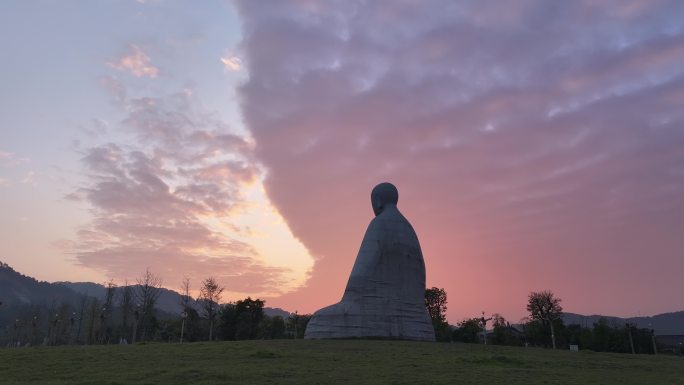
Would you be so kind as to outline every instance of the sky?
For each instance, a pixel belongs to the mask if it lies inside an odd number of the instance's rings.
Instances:
[[[525,315],[526,296],[532,291],[553,290],[567,312],[632,316],[684,310],[684,236],[684,2],[644,0],[553,2],[537,0],[491,1],[131,1],[101,2],[75,1],[5,1],[0,12],[0,85],[0,259],[21,272],[47,281],[133,281],[147,268],[161,276],[166,287],[177,290],[184,276],[197,288],[201,279],[214,275],[226,288],[224,301],[257,296],[289,311],[310,312],[340,299],[366,227],[373,216],[368,195],[375,184],[389,180],[399,188],[399,207],[418,233],[426,263],[427,284],[447,290],[449,322],[496,312],[515,322]]]

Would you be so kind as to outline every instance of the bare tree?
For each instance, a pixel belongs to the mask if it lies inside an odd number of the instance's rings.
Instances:
[[[190,279],[185,276],[181,284],[181,297],[178,303],[182,306],[181,319],[181,326],[180,343],[183,343],[184,334],[186,321],[190,313],[187,311],[191,309],[192,298],[190,295]]]
[[[212,341],[213,337],[213,328],[214,320],[218,312],[221,296],[224,288],[219,286],[218,282],[213,277],[209,277],[203,281],[198,300],[201,304],[204,316],[209,322],[209,341]]]
[[[532,292],[529,294],[527,308],[530,313],[530,317],[535,320],[538,320],[550,327],[553,350],[556,349],[555,333],[553,324],[555,320],[561,319],[563,309],[560,304],[561,299],[555,297],[551,291],[542,291],[540,292]]]
[[[137,283],[135,295],[140,309],[140,320],[138,324],[142,329],[142,338],[144,342],[147,337],[147,325],[153,313],[155,304],[157,299],[161,293],[161,289],[162,281],[160,277],[154,274],[147,268],[143,276],[136,279]]]
[[[190,279],[185,276],[181,284],[180,291],[181,296],[179,302],[184,312],[191,307],[192,299],[190,292]]]

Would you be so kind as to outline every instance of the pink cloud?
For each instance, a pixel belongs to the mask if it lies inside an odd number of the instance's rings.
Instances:
[[[13,166],[29,162],[31,160],[25,157],[19,156],[15,152],[0,151],[0,166]]]
[[[684,225],[684,183],[678,170],[684,167],[683,115],[677,102],[684,86],[680,57],[682,4],[677,2],[646,9],[635,6],[612,18],[603,10],[580,3],[508,2],[507,18],[501,19],[488,2],[381,3],[327,2],[323,10],[294,1],[267,6],[249,1],[237,3],[244,25],[244,53],[250,78],[240,90],[244,118],[256,141],[255,154],[267,169],[266,189],[292,229],[317,258],[308,287],[274,301],[307,312],[339,299],[368,221],[372,215],[367,195],[376,182],[393,181],[400,190],[399,206],[415,226],[424,248],[429,284],[447,288],[451,322],[487,311],[498,311],[515,319],[523,315],[527,292],[549,287],[559,294],[570,311],[632,315],[637,302],[641,312],[679,310],[671,294],[684,289],[675,272],[684,270],[684,260],[675,253],[684,246],[677,230]]]

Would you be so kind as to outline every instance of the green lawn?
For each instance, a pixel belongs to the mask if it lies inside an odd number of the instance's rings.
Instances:
[[[0,349],[0,383],[5,384],[322,384],[579,384],[619,384],[662,385],[684,384],[684,358],[664,355],[656,356],[544,350],[540,349],[460,344],[357,340],[324,341],[273,340],[182,344],[158,344],[119,346],[77,346]]]

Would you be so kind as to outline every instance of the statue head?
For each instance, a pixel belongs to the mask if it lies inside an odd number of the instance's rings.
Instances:
[[[373,210],[376,216],[383,212],[384,209],[389,205],[396,205],[398,201],[398,190],[393,184],[386,182],[379,184],[375,186],[371,193],[371,201]]]

